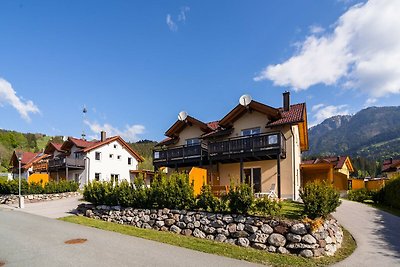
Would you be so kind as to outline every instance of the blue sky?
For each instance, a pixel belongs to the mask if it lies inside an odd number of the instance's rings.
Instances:
[[[250,94],[255,100],[274,106],[281,106],[283,90],[291,90],[292,102],[306,102],[311,126],[334,114],[352,114],[367,106],[398,105],[400,98],[400,63],[399,1],[291,1],[26,1],[4,0],[0,2],[0,128],[28,132],[37,132],[53,135],[79,136],[84,128],[88,136],[94,136],[102,129],[132,141],[140,139],[161,140],[166,129],[176,120],[178,112],[182,110],[203,121],[220,120],[235,105],[242,94]],[[81,112],[85,104],[88,111],[85,124]]]

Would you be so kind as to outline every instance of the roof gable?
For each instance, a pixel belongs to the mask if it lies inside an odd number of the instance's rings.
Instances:
[[[185,128],[188,126],[197,125],[203,132],[207,133],[212,131],[215,130],[216,122],[212,122],[207,124],[193,117],[189,116],[187,116],[187,118],[183,121],[177,120],[165,133],[166,136],[171,138],[178,137],[180,132]]]
[[[239,118],[243,115],[250,111],[254,110],[259,112],[265,115],[271,120],[276,120],[281,118],[281,112],[277,109],[261,103],[253,100],[250,103],[247,107],[245,107],[239,104],[226,115],[225,115],[223,119],[219,121],[219,125],[224,128],[228,128],[229,127]]]

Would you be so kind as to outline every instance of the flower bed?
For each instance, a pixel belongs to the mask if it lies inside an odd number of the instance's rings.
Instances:
[[[162,231],[169,231],[188,236],[211,239],[217,241],[263,250],[270,252],[286,254],[294,254],[306,257],[316,257],[334,254],[341,245],[343,238],[342,229],[334,218],[325,219],[319,226],[313,227],[309,223],[293,220],[278,220],[262,217],[231,214],[225,214],[196,211],[161,209],[144,209],[124,208],[117,206],[82,204],[78,206],[78,213],[87,217],[112,222],[129,225],[137,227]]]

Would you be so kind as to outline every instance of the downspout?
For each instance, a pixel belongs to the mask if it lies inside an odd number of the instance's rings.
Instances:
[[[83,158],[88,161],[88,164],[85,164],[85,167],[87,167],[87,171],[86,182],[87,185],[89,183],[90,169],[90,158],[86,156]]]
[[[294,161],[293,159],[292,164],[294,178],[293,183],[293,200],[297,200],[295,199],[296,193],[296,173]],[[295,156],[295,143],[293,130],[292,126],[290,126],[291,134],[292,134],[291,138],[293,139],[292,148],[292,158],[295,159],[294,154]]]

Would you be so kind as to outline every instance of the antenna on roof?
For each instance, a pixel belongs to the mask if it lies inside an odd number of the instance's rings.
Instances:
[[[185,121],[188,115],[189,114],[185,111],[180,111],[182,112],[179,112],[178,116],[178,120],[183,121]]]
[[[82,135],[81,135],[83,140],[86,140],[85,128],[86,114],[88,112],[86,106],[87,105],[84,105],[82,110],[83,116],[83,126]]]
[[[239,100],[240,105],[244,106],[245,107],[246,107],[251,103],[252,99],[252,97],[250,95],[246,94],[244,95],[242,95]]]

